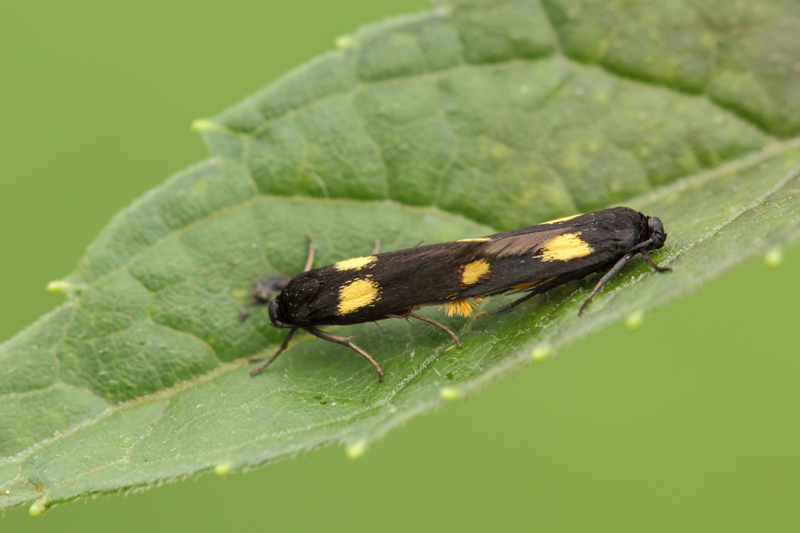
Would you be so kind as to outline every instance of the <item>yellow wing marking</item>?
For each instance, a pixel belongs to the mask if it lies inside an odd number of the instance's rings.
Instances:
[[[533,281],[519,284],[512,286],[513,289],[518,290],[523,290],[536,285],[540,284],[544,280],[537,280]]]
[[[512,288],[518,291],[521,291],[526,289],[532,287],[545,283],[547,283],[555,279],[555,276],[550,278],[523,283],[512,286]]]
[[[581,214],[578,214],[570,216],[544,222],[541,224],[553,224],[570,220],[579,216],[581,216]]]
[[[490,271],[490,264],[484,259],[480,259],[464,265],[462,272],[462,283],[466,285],[471,285],[478,282],[481,277],[485,277]]]
[[[339,293],[339,301],[337,309],[337,315],[342,316],[348,314],[369,305],[378,298],[379,284],[371,279],[357,279],[341,287]]]
[[[551,239],[544,244],[542,248],[542,262],[558,260],[559,261],[567,261],[587,256],[594,251],[590,245],[580,239],[581,232],[564,234]]]
[[[374,256],[366,256],[364,257],[358,257],[345,260],[336,263],[332,266],[337,270],[341,271],[352,270],[357,270],[362,268],[376,261],[378,257]]]

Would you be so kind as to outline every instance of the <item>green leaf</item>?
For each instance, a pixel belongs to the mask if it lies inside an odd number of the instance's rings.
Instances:
[[[707,0],[664,2],[550,0],[458,0],[422,14],[385,21],[336,40],[340,48],[291,73],[216,118],[196,122],[212,151],[211,158],[177,175],[118,214],[88,250],[75,271],[52,289],[69,292],[70,300],[0,347],[0,507],[35,502],[36,511],[80,496],[151,485],[206,470],[223,473],[288,457],[329,443],[344,442],[350,457],[357,458],[377,439],[408,419],[469,395],[503,375],[553,354],[562,346],[621,318],[640,325],[644,312],[697,287],[740,262],[795,241],[800,230],[800,7],[793,1],[738,3]],[[508,312],[481,320],[443,317],[434,309],[425,310],[457,331],[465,346],[460,350],[437,328],[397,321],[335,329],[351,335],[381,363],[387,380],[380,385],[371,366],[345,349],[303,334],[269,370],[251,379],[247,357],[273,351],[286,333],[271,326],[264,308],[249,308],[249,320],[239,321],[254,280],[297,274],[306,260],[305,233],[312,234],[317,248],[315,267],[369,252],[378,238],[384,250],[488,234],[619,203],[662,218],[670,236],[655,259],[675,272],[658,276],[639,260],[630,264],[578,319],[576,312],[596,278],[570,284]],[[504,298],[491,298],[482,309],[502,305]]]

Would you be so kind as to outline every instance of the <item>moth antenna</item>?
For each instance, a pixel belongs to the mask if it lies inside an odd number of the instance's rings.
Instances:
[[[604,287],[610,279],[620,271],[631,258],[634,254],[633,252],[629,252],[621,258],[599,281],[585,300],[579,309],[578,316],[581,316],[584,309],[597,293],[603,290]]]
[[[307,261],[305,266],[303,272],[306,272],[310,270],[314,259],[314,249],[313,245],[312,238],[309,233],[305,235],[308,241],[309,248]]]
[[[415,245],[414,246],[413,248],[415,248],[419,246],[425,242],[426,242],[426,239],[424,239],[422,240]]]
[[[425,322],[429,323],[438,327],[448,333],[453,339],[459,347],[462,347],[462,344],[458,336],[452,331],[444,325],[432,319],[414,313],[410,313],[410,317],[411,316]]]
[[[376,255],[379,253],[381,246],[380,240],[376,239],[374,247],[371,255]]]
[[[383,373],[378,363],[365,351],[354,344],[347,338],[335,335],[313,327],[306,328],[306,330],[316,337],[351,348],[371,363],[378,373],[379,377],[379,382],[383,382]]]
[[[277,352],[264,364],[254,370],[250,371],[250,376],[254,375],[265,369],[285,350],[286,350],[291,340],[299,328],[292,328],[291,330],[284,340]],[[257,362],[261,360],[257,358],[253,358],[255,359],[250,359],[250,362]]]

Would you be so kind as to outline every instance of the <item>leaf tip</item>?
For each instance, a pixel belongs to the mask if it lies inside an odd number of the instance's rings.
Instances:
[[[224,477],[230,474],[232,467],[232,463],[227,462],[225,463],[217,464],[214,469],[215,474],[221,477]]]
[[[80,286],[64,280],[55,280],[48,283],[46,287],[47,291],[53,294],[65,294],[72,295],[80,291],[83,288]]]
[[[334,39],[334,43],[337,48],[341,49],[351,47],[349,48],[354,48],[356,45],[356,41],[351,34],[344,34]]]
[[[638,330],[642,327],[644,319],[644,312],[641,310],[637,310],[628,315],[625,320],[625,324],[628,329],[632,331]]]
[[[541,345],[534,348],[531,353],[531,357],[534,362],[542,361],[548,358],[552,355],[551,349],[545,345]]]
[[[776,247],[771,250],[764,256],[764,260],[767,266],[771,268],[777,268],[782,264],[783,260],[783,252],[781,248]]]
[[[440,392],[440,396],[443,400],[448,401],[455,401],[461,398],[461,391],[454,387],[449,386],[441,389]]]
[[[199,119],[195,119],[191,124],[191,130],[196,132],[213,131],[222,132],[226,133],[229,131],[226,128],[208,119],[201,118]]]
[[[347,446],[345,453],[348,458],[353,461],[357,460],[363,456],[367,452],[368,447],[366,439],[363,438],[358,440],[352,444]]]
[[[33,517],[37,517],[42,515],[47,509],[44,501],[37,501],[30,506],[28,512],[29,516]]]

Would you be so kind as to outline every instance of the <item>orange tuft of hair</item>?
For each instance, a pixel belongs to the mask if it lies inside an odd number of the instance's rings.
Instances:
[[[474,310],[483,299],[479,297],[457,300],[444,304],[445,312],[447,316],[460,315],[466,317],[470,316]]]

